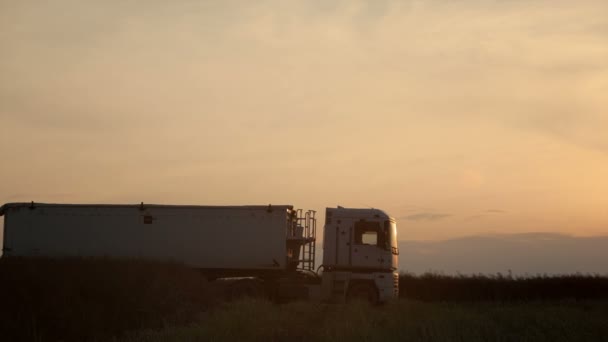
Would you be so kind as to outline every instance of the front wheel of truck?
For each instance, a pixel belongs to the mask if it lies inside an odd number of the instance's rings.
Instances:
[[[373,285],[366,283],[354,283],[350,288],[347,295],[347,302],[359,301],[363,301],[367,302],[372,305],[377,305],[379,301],[378,293],[376,289]]]

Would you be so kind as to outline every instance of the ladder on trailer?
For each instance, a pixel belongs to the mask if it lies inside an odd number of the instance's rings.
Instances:
[[[316,211],[312,210],[309,210],[305,212],[301,209],[297,209],[297,225],[299,229],[302,229],[302,239],[303,241],[301,246],[299,263],[298,265],[298,269],[315,272],[316,234],[316,216],[315,218]]]

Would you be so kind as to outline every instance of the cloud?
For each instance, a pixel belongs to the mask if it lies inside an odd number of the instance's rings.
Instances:
[[[479,219],[484,217],[487,215],[474,215],[466,217],[462,220],[465,221],[471,221]]]
[[[490,209],[485,211],[487,213],[501,214],[506,213],[506,211],[498,209]]]
[[[582,148],[596,150],[604,153],[608,153],[608,136],[603,131],[608,122],[604,112],[605,100],[602,95],[599,99],[597,94],[603,86],[603,94],[608,88],[608,82],[604,85],[599,84],[593,86],[591,90],[597,90],[585,95],[588,97],[584,103],[580,103],[574,102],[564,103],[557,100],[555,104],[549,104],[542,106],[542,113],[531,115],[527,120],[527,124],[531,128],[554,139],[578,146]],[[608,76],[608,72],[604,72],[604,77]],[[587,83],[592,83],[592,80],[587,80]]]
[[[436,213],[432,213],[428,212],[430,213],[420,213],[409,215],[406,216],[401,218],[402,219],[414,221],[435,221],[444,219],[453,215],[448,214]]]
[[[506,213],[506,211],[498,209],[488,209],[479,214],[473,215],[468,216],[463,219],[463,221],[471,221],[484,218],[493,215],[501,215]]]

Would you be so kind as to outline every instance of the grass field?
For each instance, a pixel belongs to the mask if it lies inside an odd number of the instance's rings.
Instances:
[[[400,300],[382,307],[373,307],[360,303],[345,305],[331,305],[304,303],[277,305],[257,300],[243,300],[223,305],[202,316],[193,324],[182,327],[167,328],[159,331],[140,331],[118,341],[124,342],[155,341],[472,341],[608,341],[608,302],[576,302],[570,301],[534,303],[428,303],[406,300]]]
[[[144,328],[159,328],[167,325],[192,322],[200,312],[208,309],[214,302],[213,294],[202,276],[196,271],[178,264],[153,262],[141,260],[85,259],[67,259],[61,260],[38,258],[33,259],[3,258],[0,262],[0,341],[80,341],[105,338],[118,335],[130,330]]]
[[[402,275],[400,282],[402,298],[384,306],[372,307],[359,302],[347,305],[300,302],[279,305],[261,300],[247,299],[229,303],[219,300],[220,292],[196,271],[179,264],[132,260],[100,259],[36,259],[4,258],[0,260],[0,341],[230,341],[234,340],[281,341],[302,341],[306,340],[339,341],[347,340],[366,341],[395,340],[408,341],[608,341],[608,280],[604,277],[585,275],[572,275],[555,277],[541,276],[522,278],[483,275],[454,277],[439,275]]]

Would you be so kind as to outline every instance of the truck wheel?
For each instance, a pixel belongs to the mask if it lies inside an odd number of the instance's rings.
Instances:
[[[378,304],[379,299],[378,294],[374,286],[364,283],[353,284],[349,290],[347,296],[347,302],[357,301],[355,300],[365,301],[373,305]]]
[[[255,298],[264,298],[264,289],[260,281],[252,279],[246,279],[244,280],[240,280],[231,285],[229,289],[229,299],[232,300],[238,299],[246,297]]]

